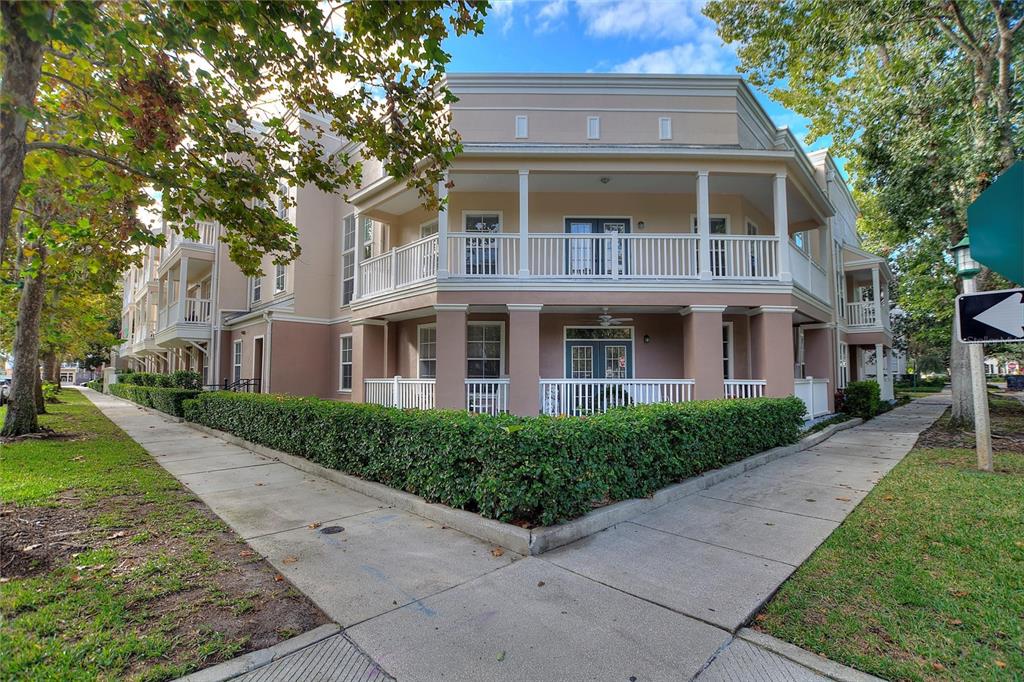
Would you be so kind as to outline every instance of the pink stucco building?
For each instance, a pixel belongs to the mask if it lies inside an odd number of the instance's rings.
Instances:
[[[261,279],[248,280],[229,262],[214,225],[203,225],[199,243],[174,238],[125,279],[123,363],[158,371],[187,367],[202,370],[209,384],[257,384],[260,391],[419,407],[462,408],[486,412],[576,414],[624,403],[797,394],[814,416],[831,411],[834,390],[863,375],[868,361],[881,356],[883,397],[891,397],[888,271],[884,259],[862,250],[856,230],[857,207],[827,152],[805,153],[787,129],[776,127],[738,77],[605,75],[451,74],[447,82],[459,99],[450,110],[465,147],[450,169],[442,211],[429,213],[402,180],[382,175],[379,164],[367,162],[362,185],[345,198],[308,187],[292,188],[296,204],[286,216],[298,226],[303,254],[287,267],[266,266]]]

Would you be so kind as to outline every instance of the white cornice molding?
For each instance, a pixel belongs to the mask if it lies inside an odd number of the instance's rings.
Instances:
[[[540,312],[543,307],[543,304],[523,304],[511,303],[506,305],[506,307],[509,312]]]
[[[434,304],[433,307],[436,312],[467,312],[469,308],[469,304],[445,303],[447,304]]]
[[[691,313],[724,313],[728,306],[724,305],[695,304],[687,306],[680,311],[680,315],[685,316]]]
[[[762,313],[770,313],[791,314],[797,311],[797,306],[791,306],[767,305],[763,305],[757,307],[757,312]]]
[[[364,318],[360,319],[355,319],[350,322],[352,327],[363,326],[373,326],[382,327],[387,324],[386,320],[374,318]]]

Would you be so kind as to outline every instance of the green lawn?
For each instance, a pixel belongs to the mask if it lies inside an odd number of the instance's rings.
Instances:
[[[835,660],[885,678],[897,680],[1024,680],[1024,408],[1014,400],[992,399],[994,432],[1007,437],[996,441],[996,473],[988,474],[975,471],[975,453],[966,447],[973,437],[950,429],[946,416],[918,442],[918,446],[879,485],[782,588],[755,621],[759,629]]]
[[[25,440],[0,446],[0,612],[0,680],[169,679],[252,649],[270,645],[327,620],[311,603],[284,581],[132,440],[106,418],[79,392],[66,389],[41,422],[66,437],[52,440]]]

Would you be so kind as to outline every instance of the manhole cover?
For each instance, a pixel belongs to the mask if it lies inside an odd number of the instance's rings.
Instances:
[[[342,532],[344,528],[340,526],[328,526],[320,529],[320,532],[324,534],[334,534]]]

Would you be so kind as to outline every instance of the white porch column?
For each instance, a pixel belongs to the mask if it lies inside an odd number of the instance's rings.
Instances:
[[[878,264],[872,266],[871,272],[872,278],[872,284],[873,304],[875,316],[875,324],[881,326],[883,323],[880,290],[880,274]]]
[[[787,176],[785,172],[775,174],[773,190],[774,216],[775,232],[778,242],[778,258],[779,280],[784,281],[792,281],[792,276],[790,268],[790,255],[789,242],[787,197],[786,180]]]
[[[709,171],[700,169],[697,173],[696,203],[697,207],[697,225],[699,241],[698,248],[699,276],[703,281],[712,279],[710,248],[709,184]]]
[[[529,222],[529,170],[519,170],[519,183],[518,187],[519,193],[519,277],[529,277],[529,272],[528,234]]]
[[[361,214],[357,211],[353,213],[355,233],[354,235],[355,245],[353,256],[353,286],[352,301],[361,297],[361,277],[360,268],[364,247],[362,235],[361,218]]]
[[[880,389],[880,394],[884,399],[885,389],[884,366],[884,344],[875,344],[875,357],[876,379]]]
[[[449,277],[448,234],[449,229],[447,200],[448,196],[448,190],[447,185],[448,177],[446,172],[437,189],[438,199],[442,202],[438,214],[437,277],[438,281]]]
[[[180,321],[184,320],[185,314],[185,303],[187,287],[188,259],[188,255],[182,254],[179,265],[179,282],[176,321]]]

